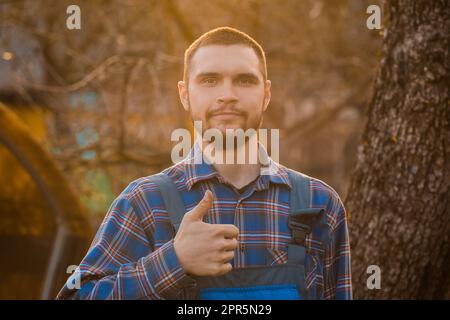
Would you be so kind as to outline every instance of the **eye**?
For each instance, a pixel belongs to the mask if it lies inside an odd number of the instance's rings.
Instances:
[[[213,85],[217,84],[217,79],[214,77],[210,77],[202,79],[201,83],[207,85]]]
[[[239,80],[239,84],[245,86],[247,86],[255,84],[255,80],[251,78],[245,77],[247,78],[242,78]]]

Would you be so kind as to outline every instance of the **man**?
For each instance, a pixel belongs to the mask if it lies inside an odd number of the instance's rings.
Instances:
[[[133,181],[112,204],[76,274],[80,279],[80,289],[73,289],[67,284],[58,295],[59,299],[278,299],[351,299],[350,249],[345,211],[337,193],[323,182],[291,170],[270,159],[264,148],[260,148],[265,164],[249,162],[248,155],[243,163],[193,162],[199,155],[204,159],[203,150],[211,141],[199,140],[185,159],[160,173]],[[184,75],[178,86],[181,103],[194,121],[201,121],[204,129],[215,129],[227,136],[231,132],[259,128],[271,95],[264,52],[260,45],[248,35],[233,28],[225,27],[212,30],[198,38],[185,52]],[[233,150],[251,151],[247,139],[241,145],[216,150],[218,154],[225,154]],[[269,174],[262,174],[262,167],[270,167]]]

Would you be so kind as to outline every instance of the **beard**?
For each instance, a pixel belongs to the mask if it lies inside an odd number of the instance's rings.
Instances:
[[[222,146],[215,144],[215,148],[219,153],[226,152],[226,150],[237,152],[238,149],[242,149],[250,140],[250,136],[253,138],[258,139],[258,129],[260,129],[263,123],[263,102],[258,110],[261,110],[257,117],[253,117],[250,122],[248,122],[249,116],[248,112],[231,107],[229,111],[237,113],[244,120],[244,124],[239,127],[233,126],[233,128],[227,128],[225,124],[219,128],[210,123],[212,117],[223,108],[212,108],[208,110],[205,115],[205,120],[193,114],[189,96],[188,97],[188,111],[192,121],[202,121],[202,132],[197,132],[199,137],[201,137],[203,142],[207,145],[215,143],[215,138],[209,141],[202,138],[206,130],[211,129],[216,129],[220,131],[223,137]],[[245,132],[250,129],[255,129],[255,134],[246,135]],[[244,133],[244,137],[239,138],[238,130],[242,130]]]

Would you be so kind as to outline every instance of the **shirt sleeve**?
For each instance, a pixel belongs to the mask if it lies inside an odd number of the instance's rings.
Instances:
[[[58,294],[57,299],[149,299],[153,300],[166,299],[176,299],[184,288],[194,285],[196,281],[185,273],[174,250],[173,238],[154,251],[152,237],[145,232],[133,207],[127,199],[121,195],[113,202],[94,239],[87,253],[76,272],[71,276]],[[79,287],[72,289],[78,281],[73,281],[74,277],[79,277]]]
[[[330,241],[327,247],[326,258],[324,270],[324,299],[348,300],[352,299],[351,261],[350,247],[348,225],[345,209],[337,194],[333,193],[329,205],[333,222],[330,234]]]

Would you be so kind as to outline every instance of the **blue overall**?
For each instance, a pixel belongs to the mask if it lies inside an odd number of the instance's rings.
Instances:
[[[305,258],[306,252],[305,243],[306,237],[311,230],[312,224],[322,216],[324,210],[319,208],[310,208],[310,198],[309,177],[294,171],[288,170],[289,177],[292,187],[290,194],[290,215],[288,221],[292,234],[292,242],[288,244],[287,263],[277,265],[236,268],[223,276],[192,276],[196,281],[196,286],[187,288],[183,291],[183,298],[188,299],[215,300],[299,300],[314,299],[313,294],[308,292],[305,285]],[[161,173],[151,177],[152,181],[159,187],[172,224],[177,232],[186,209],[181,197],[173,182],[167,175]],[[203,196],[198,194],[199,200]]]

